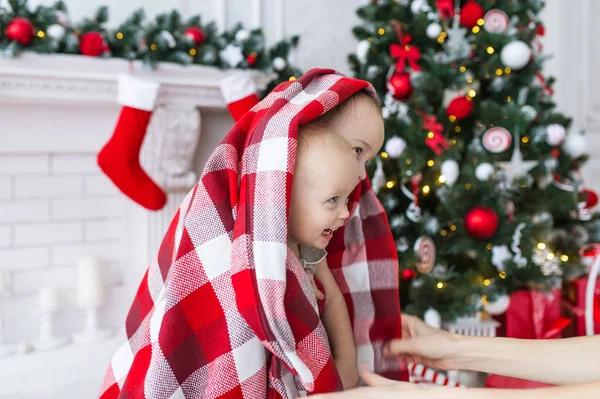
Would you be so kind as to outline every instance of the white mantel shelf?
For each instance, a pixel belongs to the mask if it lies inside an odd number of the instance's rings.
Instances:
[[[133,65],[133,75],[158,82],[161,86],[158,102],[181,106],[199,106],[207,108],[224,108],[225,104],[218,87],[219,80],[233,73],[251,73],[258,87],[266,87],[267,76],[258,71],[222,70],[212,67],[196,65],[185,66],[172,63],[160,63],[155,70],[148,69],[139,61],[130,62],[124,59],[108,58],[95,58],[77,55],[25,53],[15,58],[0,58],[0,103],[19,99],[27,101],[42,101],[86,103],[114,104],[117,96],[117,81],[119,74],[129,73]]]

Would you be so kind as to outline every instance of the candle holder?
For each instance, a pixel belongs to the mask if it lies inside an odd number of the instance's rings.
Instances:
[[[54,333],[54,314],[59,310],[59,298],[58,291],[51,287],[45,287],[40,290],[39,295],[40,330],[39,338],[33,342],[33,347],[37,350],[43,351],[53,349],[62,346],[69,342],[69,338],[65,336],[56,336]]]
[[[93,343],[104,339],[111,335],[111,330],[99,327],[99,310],[104,301],[104,288],[100,264],[98,260],[94,258],[82,258],[77,265],[77,296],[78,306],[85,311],[84,330],[73,335],[73,341],[76,343]]]

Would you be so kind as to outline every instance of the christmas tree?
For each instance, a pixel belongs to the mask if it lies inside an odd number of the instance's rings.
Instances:
[[[507,295],[519,289],[547,290],[578,276],[585,271],[579,252],[581,246],[598,238],[597,217],[590,211],[597,201],[597,195],[586,187],[579,171],[586,160],[584,135],[578,131],[569,131],[571,119],[556,111],[552,96],[553,79],[543,77],[542,66],[545,60],[540,39],[546,29],[538,17],[544,3],[539,0],[373,0],[356,11],[362,22],[352,30],[359,42],[355,53],[349,56],[350,66],[356,77],[370,81],[379,93],[386,125],[386,139],[384,148],[372,165],[372,182],[387,213],[397,244],[400,272],[400,287],[403,310],[421,316],[432,307],[448,321],[483,309],[492,314],[502,313],[508,305]]]

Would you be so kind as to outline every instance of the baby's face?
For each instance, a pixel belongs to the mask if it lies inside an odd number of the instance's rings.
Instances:
[[[356,157],[350,149],[341,149],[335,146],[319,145],[313,145],[306,153],[297,160],[292,189],[289,223],[288,229],[289,233],[288,240],[293,243],[316,248],[326,248],[335,230],[343,225],[349,214],[347,205],[348,197],[354,189],[359,181]]]

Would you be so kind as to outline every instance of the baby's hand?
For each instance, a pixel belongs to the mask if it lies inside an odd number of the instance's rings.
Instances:
[[[324,294],[319,290],[317,286],[313,275],[309,271],[305,271],[310,281],[317,300],[323,300],[324,298]]]

